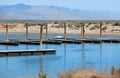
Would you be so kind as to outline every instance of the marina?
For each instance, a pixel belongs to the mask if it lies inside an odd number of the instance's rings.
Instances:
[[[62,72],[69,71],[72,69],[72,71],[83,70],[91,70],[91,72],[93,68],[98,73],[104,71],[108,72],[109,73],[111,66],[119,67],[120,65],[118,62],[120,62],[119,58],[119,54],[120,48],[119,50],[120,42],[120,37],[118,36],[102,36],[102,31],[100,31],[100,35],[96,36],[88,36],[84,37],[85,33],[84,31],[83,33],[84,27],[80,29],[82,29],[82,35],[77,34],[79,35],[70,34],[72,35],[67,34],[66,26],[64,26],[64,31],[62,35],[63,36],[58,36],[62,34],[49,34],[47,29],[47,27],[45,32],[43,35],[43,25],[47,26],[45,25],[47,24],[39,24],[40,26],[40,33],[29,33],[28,28],[27,26],[25,27],[26,29],[26,33],[21,33],[17,34],[13,33],[12,34],[8,32],[8,28],[6,29],[6,33],[1,33],[0,35],[1,39],[0,46],[0,69],[1,67],[0,74],[1,78],[10,78],[8,77],[17,78],[38,78],[40,72],[47,73],[48,78],[57,78],[57,76],[58,72]],[[9,74],[5,75],[7,71]],[[9,75],[11,74],[15,74],[13,75]],[[65,22],[64,25],[66,25]],[[27,24],[26,24],[25,25],[29,25]]]

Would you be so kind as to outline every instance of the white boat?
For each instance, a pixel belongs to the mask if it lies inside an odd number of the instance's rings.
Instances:
[[[55,36],[54,39],[64,39],[64,37],[62,36]]]

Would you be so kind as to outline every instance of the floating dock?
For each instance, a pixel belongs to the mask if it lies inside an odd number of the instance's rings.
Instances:
[[[17,41],[21,44],[29,44],[36,45],[40,45],[40,42],[38,41]],[[42,41],[43,44],[61,44],[62,42],[61,41],[57,41],[51,40],[52,41],[48,40]]]
[[[0,45],[10,45],[15,46],[19,45],[19,42],[13,41],[0,41]]]
[[[45,49],[41,50],[6,50],[0,51],[0,57],[11,56],[26,56],[39,55],[51,54],[55,54],[56,52],[56,50],[50,49]]]
[[[77,44],[81,44],[82,42],[87,43],[99,44],[100,43],[120,43],[120,39],[108,39],[104,38],[106,39],[81,39],[77,40],[77,39],[72,40],[74,39],[70,40],[71,39],[65,40],[58,40],[54,39],[44,40],[41,42],[44,44],[52,44],[59,45],[63,43],[70,43],[71,44],[72,43]],[[37,40],[24,40],[26,41],[22,40],[14,40],[4,41],[0,41],[0,45],[9,45],[16,46],[20,44],[27,44],[36,45],[40,45],[40,41],[36,39]]]

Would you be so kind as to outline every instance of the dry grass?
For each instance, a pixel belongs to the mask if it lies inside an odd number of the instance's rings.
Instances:
[[[106,74],[107,73],[102,73],[98,74],[94,71],[88,71],[85,70],[81,71],[73,72],[69,71],[64,73],[59,73],[58,78],[109,78],[111,77]]]
[[[71,71],[66,71],[68,72],[63,73],[65,72],[58,73],[58,78],[72,78],[72,77],[74,73]]]

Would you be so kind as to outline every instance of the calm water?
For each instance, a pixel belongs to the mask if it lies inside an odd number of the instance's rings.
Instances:
[[[45,48],[51,49],[55,49],[57,50],[55,55],[51,55],[35,56],[29,56],[11,57],[0,57],[0,78],[38,78],[38,73],[41,72],[47,73],[48,78],[56,78],[58,73],[58,72],[62,72],[70,70],[78,70],[87,69],[89,70],[94,69],[98,71],[98,72],[103,71],[109,72],[109,68],[110,70],[111,66],[120,67],[120,43],[116,44],[109,43],[95,44],[89,44],[85,43],[87,44],[66,44],[56,45],[50,44],[52,45],[47,45],[43,44],[43,49],[47,49]],[[0,45],[0,50],[16,50],[35,49],[39,49],[39,46],[37,45],[28,45],[10,46],[6,46]],[[25,35],[23,34],[9,34],[9,38],[16,39],[25,39]],[[30,33],[29,38],[35,39],[39,39],[39,34],[31,34]],[[5,38],[5,34],[0,34],[0,40],[6,39]],[[67,37],[80,38],[78,35],[74,35],[72,36],[70,35]],[[49,35],[49,37],[53,37],[56,35]],[[111,35],[111,38],[120,38],[120,37],[112,37]]]

